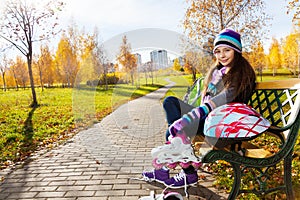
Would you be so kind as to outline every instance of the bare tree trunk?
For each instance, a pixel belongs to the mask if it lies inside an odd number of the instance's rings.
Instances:
[[[32,49],[27,56],[26,55],[27,59],[28,69],[30,81],[32,96],[32,102],[30,106],[34,108],[38,106],[38,104],[36,94],[34,83],[34,80],[32,70]]]
[[[6,86],[5,73],[5,72],[2,73],[3,85],[3,90],[6,91],[7,86]]]
[[[134,85],[134,72],[132,70],[130,73],[131,78],[132,86]]]
[[[196,71],[195,67],[192,67],[192,75],[193,83],[196,79]]]
[[[107,67],[108,66],[104,65],[104,74],[102,75],[104,75],[105,89],[106,90],[108,90],[108,86],[107,73],[108,69],[107,71]]]
[[[154,84],[154,80],[152,79],[154,79],[153,75],[153,71],[151,71],[152,81],[152,86]]]
[[[44,90],[44,85],[42,79],[42,74],[41,70],[39,74],[40,76],[40,82],[42,89],[43,92]]]
[[[16,87],[17,92],[19,88],[18,86],[18,82],[15,72],[15,70],[11,70],[13,71],[13,76],[15,81]]]

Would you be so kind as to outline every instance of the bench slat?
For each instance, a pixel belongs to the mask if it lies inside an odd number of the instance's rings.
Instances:
[[[300,89],[300,79],[296,78],[294,79],[289,79],[277,81],[259,82],[257,82],[256,89],[290,89]]]
[[[265,158],[273,155],[272,154],[272,153],[264,149],[246,149],[245,156],[253,158]]]

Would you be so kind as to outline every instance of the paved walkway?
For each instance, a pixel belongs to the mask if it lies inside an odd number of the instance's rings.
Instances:
[[[4,180],[0,185],[0,200],[10,199],[25,200],[31,199],[40,200],[57,200],[61,199],[68,200],[127,200],[125,199],[136,200],[142,196],[147,196],[153,189],[158,195],[164,189],[163,185],[156,183],[148,183],[130,178],[140,177],[143,170],[152,168],[150,151],[154,147],[162,144],[166,127],[165,118],[160,100],[171,85],[169,85],[143,97],[132,101],[120,107],[100,122],[88,130],[82,131],[64,144],[46,153],[32,158],[23,166],[13,170],[8,169],[0,171],[0,175]],[[208,176],[206,181],[200,180],[198,187],[189,188],[190,199],[224,199],[225,194],[218,193],[212,186],[213,179]],[[177,192],[185,193],[180,188]]]

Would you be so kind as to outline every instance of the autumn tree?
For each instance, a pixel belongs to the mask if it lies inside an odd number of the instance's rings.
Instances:
[[[49,49],[49,46],[47,45],[41,45],[40,48],[40,55],[38,59],[35,64],[37,72],[38,72],[39,81],[43,91],[44,85],[45,84],[47,84],[49,86],[50,86],[54,83],[54,79],[55,75],[54,74],[54,70],[53,57]]]
[[[19,90],[19,86],[17,74],[17,70],[14,68],[16,68],[15,65],[12,65],[10,68],[9,73],[10,71],[11,76],[13,79],[16,90]]]
[[[23,86],[21,87],[25,88],[29,80],[28,71],[26,70],[28,70],[26,66],[26,62],[19,56],[17,56],[15,62],[11,63],[10,70],[13,75],[15,83],[17,89],[18,91],[19,86]]]
[[[273,76],[275,76],[275,74],[277,71],[281,66],[281,54],[280,45],[277,39],[276,38],[272,38],[272,41],[271,46],[269,50],[269,56],[268,54],[269,60],[269,68],[270,66],[273,72]]]
[[[74,84],[78,70],[79,70],[79,62],[77,56],[77,49],[76,44],[78,44],[71,41],[74,41],[70,38],[73,36],[73,30],[68,30],[72,32],[70,33],[68,38],[66,34],[63,34],[59,42],[57,50],[55,56],[55,66],[56,73],[60,80],[63,86],[72,87]]]
[[[288,14],[293,13],[293,21],[300,20],[300,1],[298,0],[290,0],[288,1],[287,12]],[[300,26],[300,24],[297,25]]]
[[[173,68],[174,70],[178,71],[182,70],[182,66],[181,66],[178,58],[176,58],[174,59]]]
[[[268,22],[268,15],[264,12],[265,4],[263,0],[210,0],[203,1],[195,0],[187,0],[189,5],[186,11],[183,25],[189,38],[193,40],[204,48],[207,52],[211,53],[213,40],[218,33],[225,28],[231,28],[239,32],[243,37],[244,44],[249,44],[256,40],[264,36],[266,23]]]
[[[262,71],[263,69],[266,65],[266,56],[264,52],[264,48],[262,43],[259,41],[258,41],[252,45],[251,48],[251,52],[249,53],[248,54],[247,58],[248,60],[251,64],[255,71],[257,71],[259,74],[262,82]]]
[[[130,76],[132,85],[134,85],[134,75],[137,69],[137,62],[136,57],[135,55],[131,53],[131,47],[130,43],[128,43],[126,35],[122,37],[122,43],[120,47],[120,51],[118,56],[117,57],[117,61],[123,66],[126,73],[127,75],[129,72]]]
[[[87,80],[90,80],[97,79],[100,81],[102,75],[104,81],[105,89],[108,90],[107,74],[109,69],[110,65],[106,56],[105,56],[103,43],[100,42],[100,38],[98,29],[96,26],[92,35],[88,35],[83,39],[82,39],[84,46],[83,44],[84,49],[81,57],[81,63],[82,61],[81,68],[83,70]]]
[[[134,85],[134,77],[136,73],[137,69],[137,63],[136,56],[133,54],[131,54],[128,58],[128,66],[126,72],[127,70],[130,74],[131,80],[132,85]]]
[[[81,41],[83,44],[83,48],[81,53],[80,68],[79,72],[77,76],[77,82],[85,82],[100,78],[99,77],[101,72],[101,70],[95,69],[95,59],[96,59],[94,54],[96,46],[95,40],[93,36],[94,35],[84,35],[84,33],[81,37]]]
[[[148,73],[148,77],[151,78],[151,83],[153,86],[154,82],[154,76],[155,64],[151,61],[150,61],[146,63],[146,70]]]
[[[300,54],[300,42],[299,37],[300,39],[300,33],[292,33],[288,35],[283,42],[282,47],[283,52],[282,57],[282,61],[283,65],[287,68],[295,75],[296,77],[298,68],[300,65]],[[300,73],[299,71],[298,74]],[[297,41],[298,39],[298,43]]]
[[[205,75],[209,69],[213,64],[215,62],[215,58],[211,59],[211,56],[208,54],[204,52],[202,52],[200,57],[199,65],[197,69],[199,73],[203,76],[205,76]]]
[[[151,78],[152,84],[153,86],[154,82],[154,72],[153,74],[155,66],[153,62],[152,61],[148,61],[148,62],[142,64],[140,68],[140,70],[143,74],[144,72],[145,82],[146,80],[146,85],[148,85],[148,78]]]
[[[22,0],[7,0],[5,5],[3,4],[1,5],[5,6],[4,11],[2,14],[0,37],[4,39],[8,44],[13,46],[17,49],[26,57],[29,76],[32,94],[32,101],[31,106],[34,107],[38,106],[38,104],[34,84],[34,79],[32,70],[32,66],[34,46],[33,43],[39,41],[48,39],[53,36],[56,32],[57,23],[58,19],[56,15],[57,11],[60,11],[63,6],[63,3],[56,0],[47,1],[46,4],[34,4],[37,2]],[[38,1],[42,3],[46,1]]]
[[[199,63],[200,58],[198,53],[196,52],[188,51],[190,52],[186,52],[185,57],[184,59],[186,64],[185,63],[185,68],[186,72],[187,70],[191,72],[192,74],[192,80],[195,81],[196,79],[197,66]]]
[[[18,88],[16,86],[15,80],[12,70],[12,68],[15,63],[15,61],[11,58],[10,57],[7,61],[7,69],[5,73],[5,80],[7,88],[8,89],[15,87],[18,91]]]
[[[1,74],[3,85],[3,89],[5,92],[7,88],[6,79],[6,72],[7,72],[9,68],[8,64],[9,64],[8,58],[7,58],[6,54],[4,54],[2,60],[1,58],[0,69]]]

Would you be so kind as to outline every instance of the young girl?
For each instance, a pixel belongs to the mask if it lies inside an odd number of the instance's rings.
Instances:
[[[215,108],[228,103],[235,102],[247,103],[255,86],[256,76],[254,71],[250,64],[242,55],[242,45],[241,43],[240,34],[230,29],[224,29],[215,39],[213,52],[216,58],[216,65],[211,68],[205,81],[204,89],[202,93],[202,102],[201,106],[195,108],[187,104],[175,97],[167,97],[164,101],[163,105],[169,127],[166,134],[167,144],[158,149],[161,151],[173,151],[174,149],[173,139],[180,137],[183,144],[191,146],[189,138],[198,134],[203,134],[203,127],[206,116]],[[196,184],[198,181],[197,171],[193,165],[188,165],[180,173],[171,178],[169,176],[169,169],[165,167],[148,172],[143,172],[142,174],[145,180],[154,180],[164,184],[171,188],[178,188]],[[169,138],[173,138],[169,142]]]

